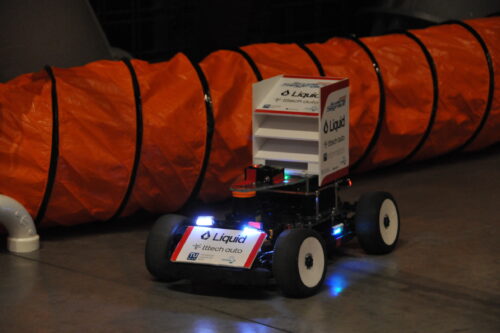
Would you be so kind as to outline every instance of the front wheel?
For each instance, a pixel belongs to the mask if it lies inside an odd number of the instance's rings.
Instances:
[[[145,260],[148,271],[159,280],[167,282],[173,282],[179,279],[176,269],[175,264],[170,261],[170,257],[174,248],[174,237],[179,226],[181,226],[186,217],[179,215],[169,214],[160,217],[155,223],[148,236],[145,252]]]
[[[326,269],[325,247],[324,242],[320,235],[315,231],[311,229],[290,229],[282,232],[276,242],[273,260],[273,273],[277,284],[285,296],[298,298],[310,296],[316,293],[322,285],[325,277]]]
[[[391,194],[384,192],[370,192],[362,195],[356,207],[355,230],[359,241],[363,249],[370,254],[383,254],[391,252],[395,247],[399,237],[400,225],[400,221],[398,209],[394,199]]]

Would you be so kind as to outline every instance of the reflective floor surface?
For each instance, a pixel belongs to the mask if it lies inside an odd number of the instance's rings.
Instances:
[[[169,285],[152,280],[144,265],[144,245],[151,222],[137,218],[113,224],[86,225],[74,228],[42,230],[42,249],[35,253],[19,255],[9,254],[5,249],[5,236],[0,247],[0,332],[300,332],[500,332],[500,148],[483,153],[463,156],[353,177],[354,187],[343,194],[345,199],[356,199],[363,191],[386,190],[395,195],[402,218],[400,241],[394,253],[383,256],[372,256],[364,254],[355,240],[332,257],[329,262],[325,286],[318,295],[305,299],[286,299],[273,285],[263,288],[250,288],[220,285],[193,285],[184,281]]]

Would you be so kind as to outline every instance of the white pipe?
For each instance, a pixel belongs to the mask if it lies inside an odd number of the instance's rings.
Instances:
[[[7,196],[0,194],[0,224],[3,224],[6,228],[9,234],[7,241],[7,248],[10,252],[23,253],[35,251],[39,249],[39,239],[34,222],[30,215],[21,203]]]

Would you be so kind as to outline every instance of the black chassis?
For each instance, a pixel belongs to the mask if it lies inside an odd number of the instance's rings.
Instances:
[[[269,189],[256,191],[256,196],[249,198],[239,198],[233,197],[232,210],[223,220],[215,220],[212,227],[226,229],[241,229],[250,221],[260,221],[263,226],[262,230],[268,235],[250,269],[182,263],[175,264],[179,276],[192,280],[209,280],[250,285],[262,285],[267,283],[272,276],[272,267],[274,247],[276,241],[282,231],[293,228],[311,228],[318,232],[324,240],[328,252],[332,249],[340,246],[355,236],[354,220],[356,204],[342,201],[339,195],[339,190],[351,186],[350,178],[344,177],[324,186],[318,186],[318,176],[306,177],[302,183],[287,184]],[[171,249],[170,255],[174,250],[188,226],[195,225],[195,219],[187,219],[180,228],[176,231],[174,245]],[[343,233],[338,237],[332,236],[332,227],[343,223]]]

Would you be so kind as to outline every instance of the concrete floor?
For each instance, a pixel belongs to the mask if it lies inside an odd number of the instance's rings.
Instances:
[[[4,245],[0,247],[0,332],[109,332],[384,332],[500,332],[500,146],[483,153],[440,160],[398,169],[381,171],[354,178],[354,187],[343,197],[356,198],[361,192],[382,189],[392,192],[397,199],[402,217],[402,227],[399,245],[393,253],[385,256],[370,256],[363,253],[355,240],[330,260],[325,286],[319,294],[307,299],[286,299],[272,286],[260,289],[241,288],[216,285],[194,286],[186,282],[168,285],[154,281],[146,270],[143,258],[144,245],[151,222],[142,222],[137,218],[113,224],[89,225],[72,228],[43,230],[42,235],[42,250],[31,254],[15,255],[7,253]]]

